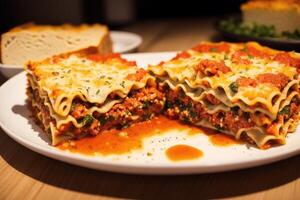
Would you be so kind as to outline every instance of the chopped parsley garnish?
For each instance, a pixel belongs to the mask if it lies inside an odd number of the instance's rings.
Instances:
[[[90,115],[85,115],[82,120],[83,124],[86,125],[90,125],[93,121],[94,118]]]
[[[99,88],[96,92],[96,95],[98,95],[100,91],[100,90]]]
[[[124,88],[125,88],[125,81],[122,81],[120,85]]]
[[[103,116],[99,117],[98,120],[99,120],[101,125],[105,125],[108,120]]]
[[[90,87],[87,87],[86,90],[89,95],[89,93]]]
[[[189,112],[189,116],[192,118],[196,118],[197,117],[197,113],[193,110],[190,110]]]
[[[288,105],[284,107],[278,114],[281,115],[286,115],[290,116],[291,112],[290,114],[290,108]]]
[[[229,86],[229,88],[230,88],[232,92],[237,93],[238,91],[238,84],[236,82],[232,82]]]
[[[142,108],[145,109],[149,108],[150,104],[150,102],[148,101],[144,101],[146,102],[143,102]]]

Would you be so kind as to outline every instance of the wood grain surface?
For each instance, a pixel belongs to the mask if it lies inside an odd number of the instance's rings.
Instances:
[[[0,130],[0,199],[41,199],[45,200],[76,199],[113,199],[117,198],[142,199],[210,199],[219,198],[242,199],[300,199],[300,155],[272,164],[248,169],[222,173],[182,176],[153,176],[131,175],[103,172],[75,166],[51,159],[38,154],[26,148],[15,142],[6,135],[3,130]],[[139,50],[140,52],[161,51],[170,51],[188,48],[202,40],[211,40],[216,39],[213,27],[214,19],[182,19],[177,20],[149,21],[133,24],[123,29],[140,34],[144,40]],[[0,74],[0,86],[5,80]]]

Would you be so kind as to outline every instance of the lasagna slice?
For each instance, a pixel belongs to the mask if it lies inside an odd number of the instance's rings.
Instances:
[[[187,123],[193,124],[215,129],[222,132],[232,135],[238,139],[244,139],[256,145],[261,148],[266,148],[274,143],[280,144],[284,144],[287,133],[294,131],[299,120],[300,103],[299,90],[299,81],[300,57],[295,53],[278,51],[261,46],[253,42],[242,44],[224,43],[226,42],[216,43],[203,42],[193,48],[182,52],[168,62],[162,62],[156,66],[150,66],[149,71],[156,76],[160,91],[165,93],[166,100],[164,113],[171,118],[180,120]]]
[[[128,61],[115,54],[107,55],[74,53],[57,56],[38,62],[28,62],[27,69],[28,86],[27,93],[33,113],[36,117],[45,131],[49,134],[53,145],[56,145],[66,140],[80,138],[89,135],[97,135],[103,130],[113,128],[122,128],[127,126],[134,122],[146,120],[151,118],[162,111],[165,100],[163,92],[158,90],[154,77],[150,75],[146,70],[137,67],[135,62]]]

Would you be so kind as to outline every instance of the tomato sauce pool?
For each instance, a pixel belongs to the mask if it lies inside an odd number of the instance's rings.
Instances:
[[[184,124],[174,120],[171,120],[163,116],[158,116],[148,121],[137,123],[125,129],[119,130],[116,129],[106,130],[94,137],[88,137],[77,140],[73,140],[65,142],[57,146],[60,150],[68,150],[72,152],[80,153],[90,155],[94,155],[95,153],[103,155],[120,154],[130,153],[132,150],[141,149],[143,148],[143,142],[144,138],[150,137],[156,135],[162,134],[167,131],[172,130],[187,130],[188,134],[192,135],[195,134],[207,134],[214,145],[219,146],[226,146],[238,143],[234,139],[215,131],[210,129],[206,129]],[[196,153],[195,149],[192,149],[188,147],[178,146],[174,149],[168,150],[176,153],[179,160],[185,156],[181,155],[185,150],[186,154],[187,159],[196,156],[200,156],[204,153],[200,152]],[[176,159],[171,156],[167,156],[172,160]]]

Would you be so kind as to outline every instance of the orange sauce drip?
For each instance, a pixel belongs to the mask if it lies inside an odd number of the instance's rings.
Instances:
[[[141,149],[143,146],[143,139],[155,135],[162,134],[167,131],[175,129],[178,130],[187,130],[189,134],[203,133],[200,128],[199,128],[183,124],[177,121],[169,119],[163,116],[158,116],[148,121],[136,123],[129,127],[125,129],[119,130],[114,129],[106,130],[94,137],[88,137],[77,140],[68,141],[61,144],[56,147],[62,150],[68,150],[74,152],[92,155],[95,153],[99,153],[103,155],[116,154],[122,154],[131,152],[132,150]]]
[[[102,131],[101,133],[94,137],[90,137],[82,138],[78,140],[74,140],[68,141],[58,145],[57,148],[64,150],[68,150],[72,152],[80,153],[89,155],[93,155],[96,153],[104,155],[117,154],[122,154],[129,153],[133,150],[142,149],[143,147],[143,140],[148,137],[161,134],[171,130],[187,131],[188,135],[201,134],[207,134],[213,144],[217,146],[227,146],[240,143],[230,136],[224,135],[212,129],[202,128],[194,126],[183,124],[178,121],[169,119],[163,116],[158,116],[148,121],[136,123],[129,127],[125,129],[119,130],[114,129]]]
[[[203,156],[203,152],[200,150],[194,147],[187,145],[180,144],[168,148],[165,153],[170,160],[175,161],[191,160],[199,158]]]

